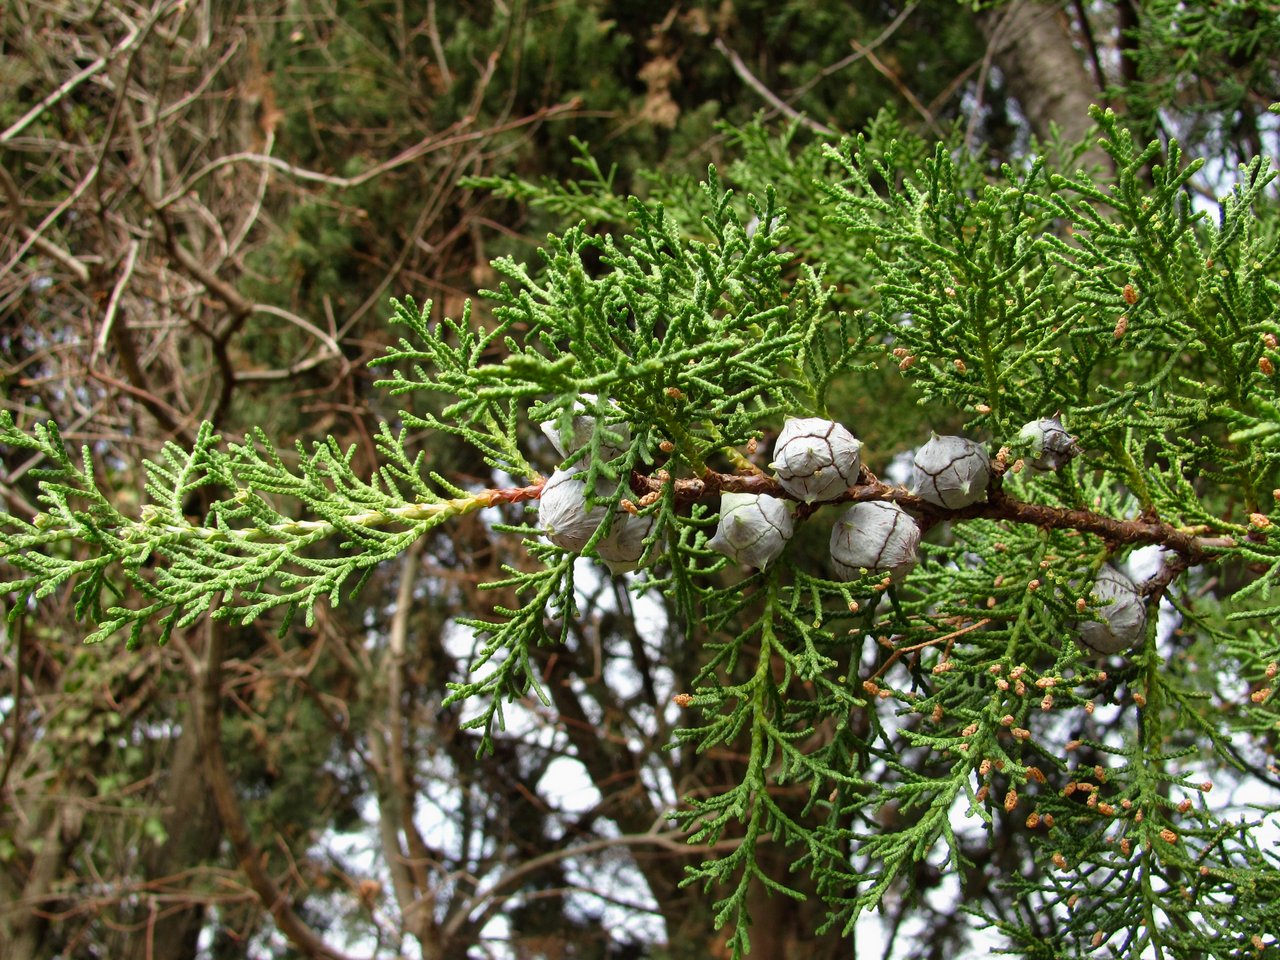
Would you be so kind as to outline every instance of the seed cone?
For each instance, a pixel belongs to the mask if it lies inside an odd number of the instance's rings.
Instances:
[[[597,555],[609,568],[612,574],[617,575],[637,569],[645,549],[644,539],[651,533],[654,521],[652,516],[640,517],[620,511],[615,514],[609,533],[598,542],[594,548]]]
[[[1018,441],[1029,450],[1030,455],[1025,462],[1032,468],[1041,472],[1058,470],[1081,452],[1075,439],[1067,432],[1059,418],[1055,416],[1027,423],[1019,432]]]
[[[596,428],[596,416],[576,412],[586,410],[584,403],[595,405],[597,398],[595,394],[583,393],[582,400],[574,403],[575,414],[572,418],[569,433],[562,433],[558,420],[550,420],[540,423],[540,427],[562,459],[567,459],[580,449],[590,443],[592,435]],[[630,425],[621,422],[608,424],[608,430],[621,441],[621,445],[605,441],[601,446],[601,457],[606,460],[613,459],[625,450],[631,440]]]
[[[1078,637],[1083,646],[1096,653],[1114,654],[1133,647],[1144,638],[1146,626],[1146,608],[1132,580],[1108,563],[1099,570],[1091,591],[1100,605],[1095,609],[1101,621],[1083,621],[1078,624]]]
[[[786,491],[806,503],[834,499],[855,483],[859,472],[861,443],[843,425],[819,418],[794,418],[786,422],[775,443],[774,460],[769,466],[775,471],[779,483]]]
[[[551,543],[574,552],[581,552],[606,516],[606,507],[598,506],[588,509],[586,503],[586,485],[578,471],[556,470],[546,482],[540,499],[537,524]]]
[[[912,491],[930,503],[950,509],[958,509],[977,502],[985,497],[990,479],[990,463],[988,454],[980,444],[962,437],[936,435],[915,453]]]
[[[870,501],[855,504],[845,511],[833,528],[830,543],[831,556],[837,573],[844,580],[854,580],[869,571],[888,572],[896,581],[901,580],[917,562],[916,551],[920,538],[920,530],[915,520],[895,503]]]
[[[793,533],[793,523],[786,502],[773,496],[726,492],[721,495],[721,514],[716,533],[708,542],[709,546],[739,564],[763,569],[782,552]]]

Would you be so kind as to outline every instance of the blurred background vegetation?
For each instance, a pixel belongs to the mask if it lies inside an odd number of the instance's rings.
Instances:
[[[332,434],[371,471],[371,432],[398,409],[364,365],[389,343],[387,298],[409,294],[452,316],[494,279],[492,257],[534,258],[540,237],[580,219],[603,231],[622,224],[627,193],[660,198],[696,234],[691,195],[710,163],[741,195],[773,185],[787,208],[796,259],[823,264],[844,310],[870,295],[868,273],[825,216],[812,179],[833,175],[817,146],[860,131],[920,158],[943,140],[980,176],[1036,150],[1060,165],[1106,165],[1087,137],[1089,103],[1112,105],[1142,137],[1177,137],[1218,171],[1278,146],[1266,99],[1280,88],[1280,17],[1272,3],[960,4],[954,2],[393,0],[8,0],[0,15],[0,398],[22,423],[54,417],[70,442],[95,448],[122,503],[142,499],[137,463],[167,440],[188,442],[203,419],[231,438],[259,426],[282,447]],[[447,683],[465,676],[471,643],[452,622],[504,601],[499,591],[478,592],[519,549],[474,516],[452,526],[307,628],[198,626],[163,648],[81,647],[73,597],[14,615],[0,635],[0,951],[5,958],[380,957],[706,958],[722,955],[724,934],[711,925],[710,895],[677,886],[691,855],[662,816],[681,797],[729,779],[740,755],[670,753],[670,698],[697,660],[654,597],[637,608],[620,580],[592,586],[570,647],[539,651],[555,711],[531,703],[514,715],[496,756],[480,761],[463,712],[441,709]],[[994,876],[1018,867],[1011,838],[975,851],[961,889],[939,899],[927,869],[896,893],[874,934],[900,956],[955,956],[973,935],[961,901],[1004,908]],[[753,933],[756,956],[849,957],[850,946],[820,929],[820,908],[760,894]],[[907,420],[884,413],[913,402],[889,370],[846,390],[843,416],[884,459],[908,443]],[[468,485],[502,483],[467,449],[422,436],[429,468]],[[30,518],[38,463],[0,449],[0,488],[7,511]]]

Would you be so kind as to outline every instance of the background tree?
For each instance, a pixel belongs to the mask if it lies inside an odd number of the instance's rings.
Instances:
[[[5,955],[701,956],[725,951],[744,923],[716,932],[714,899],[750,919],[755,954],[844,956],[839,927],[879,895],[890,905],[886,940],[905,955],[948,955],[973,935],[954,899],[929,894],[942,877],[930,831],[948,821],[947,788],[964,794],[990,830],[954,835],[963,902],[985,913],[1020,951],[1220,934],[1200,950],[1272,949],[1274,864],[1223,805],[1196,807],[1199,826],[1165,823],[1183,801],[1175,787],[1219,761],[1176,751],[1205,745],[1264,780],[1270,729],[1268,631],[1226,626],[1227,588],[1266,584],[1248,564],[1269,563],[1263,519],[1273,483],[1266,365],[1275,249],[1260,169],[1249,172],[1222,228],[1183,226],[1187,191],[1215,187],[1180,174],[1178,158],[1134,150],[1113,127],[1110,152],[1085,139],[1085,105],[1101,100],[1127,107],[1144,137],[1172,131],[1205,157],[1253,157],[1269,129],[1263,101],[1276,20],[1265,8],[1223,7],[1214,17],[1156,4],[1119,7],[1114,21],[1079,8],[998,6],[976,19],[950,3],[853,13],[795,5],[15,4],[3,21],[6,403],[24,429],[6,435],[4,489],[11,561],[90,577],[77,595],[60,588],[38,606],[14,606],[6,653],[1,885]],[[519,592],[569,561],[486,521],[465,492],[495,486],[513,528],[555,460],[526,403],[509,431],[450,422],[477,446],[419,429],[445,406],[401,361],[408,396],[373,389],[364,363],[394,343],[382,306],[390,295],[434,296],[446,314],[498,278],[486,261],[502,252],[530,259],[521,230],[562,234],[560,258],[527,273],[499,264],[527,295],[500,293],[470,317],[517,337],[554,330],[547,348],[615,356],[545,313],[538,291],[574,290],[561,304],[605,328],[630,273],[578,220],[621,237],[617,250],[657,250],[679,305],[714,268],[760,284],[722,287],[728,303],[759,314],[750,341],[808,360],[820,396],[782,388],[781,366],[739,373],[738,388],[774,399],[740,413],[722,406],[717,447],[760,431],[762,453],[784,412],[841,411],[879,470],[931,427],[1011,441],[1022,421],[1061,409],[1088,454],[1083,467],[1025,488],[1006,478],[1015,501],[1153,527],[1018,522],[1005,502],[925,549],[935,557],[880,609],[862,585],[833,589],[818,530],[831,506],[801,526],[781,574],[744,580],[673,548],[655,569],[673,589],[631,597],[625,581],[582,572],[549,621]],[[100,528],[139,531],[140,540],[96,544],[127,559],[133,610],[171,588],[146,527],[246,520],[229,489],[257,477],[250,503],[266,526],[333,523],[344,536],[296,543],[304,528],[276,529],[305,575],[368,557],[364,589],[280,620],[279,593],[247,586],[262,616],[217,620],[138,617],[137,650],[86,647],[76,616],[92,612],[106,581],[91,572],[95,548],[23,525],[49,509],[36,490],[59,445],[32,442],[32,424],[55,419],[71,444],[90,443],[109,494]],[[1076,770],[1111,763],[1156,663],[1156,642],[1101,674],[1072,660],[1066,618],[1025,558],[1079,571],[1126,539],[1184,545],[1147,587],[1178,602],[1183,621],[1173,641],[1195,667],[1140,712],[1154,772],[1141,774],[1150,846],[1131,874],[1104,857],[1100,782],[1024,761],[1078,740]],[[1085,678],[1027,729],[1021,771],[943,758],[988,671],[1029,635],[1038,679]],[[731,673],[712,677],[707,643],[736,651],[738,668],[757,678],[763,641],[745,629],[780,603],[861,606],[852,626],[894,650],[821,637],[801,684],[776,681],[781,713],[742,710]],[[585,383],[490,338],[459,357],[464,392],[503,370],[494,387],[566,412]],[[592,391],[624,402],[634,443],[612,471],[661,460],[661,438],[682,465],[706,451],[660,432],[666,386],[689,396],[677,380],[623,401],[626,383],[603,359]],[[505,732],[467,727],[486,701],[442,705],[496,635],[524,653],[526,674],[492,674],[489,693],[516,692]],[[419,498],[468,501],[362,539],[351,505],[386,506],[362,482],[384,464]],[[718,711],[754,724],[773,716],[806,748],[786,782],[765,782],[750,738],[719,737]],[[716,500],[657,486],[662,525],[689,548],[713,530]],[[692,846],[664,815],[688,797],[734,814]],[[1212,872],[1144,933],[1132,924],[1163,884]],[[529,609],[528,630],[481,631],[473,649],[460,619]],[[228,460],[201,421],[231,438],[261,426],[263,447]],[[707,159],[741,192],[729,204],[701,190]],[[1212,564],[1187,537],[1239,536],[1240,547]],[[705,750],[665,750],[679,727],[707,722]],[[1055,816],[1073,845],[1064,854],[1029,824]],[[715,896],[680,885],[686,867],[725,879]],[[425,326],[408,349],[435,354],[458,346]],[[1099,195],[1088,179],[1052,180],[1083,162],[1117,190]],[[1057,906],[1093,886],[1139,897],[1091,898],[1066,916]],[[867,144],[836,154],[819,141],[866,129]],[[980,342],[993,311],[1005,326],[1002,352]],[[1238,739],[1200,704],[1232,703]],[[1028,134],[1045,143],[1046,168],[1026,168]],[[147,490],[142,456],[194,473],[153,474]],[[1177,108],[1212,84],[1212,106],[1195,114]],[[1159,737],[1197,717],[1204,739]],[[783,308],[810,339],[767,325]],[[746,315],[691,307],[690,324]],[[930,197],[952,197],[955,214],[929,219]],[[923,397],[933,417],[887,416]],[[763,797],[775,843],[755,842]],[[894,938],[918,921],[933,934],[917,944]],[[949,569],[961,544],[985,563]],[[782,137],[753,113],[792,122]],[[571,133],[594,144],[589,154],[565,147]],[[786,209],[787,234],[773,229],[773,207]],[[1015,179],[1000,178],[998,160],[1014,161]],[[809,896],[803,903],[775,892],[779,884]]]

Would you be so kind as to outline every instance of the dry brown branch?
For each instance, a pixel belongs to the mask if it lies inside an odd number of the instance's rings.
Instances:
[[[200,735],[205,763],[205,774],[224,829],[235,851],[239,865],[264,908],[270,913],[280,930],[303,955],[320,960],[348,960],[347,955],[331,947],[304,922],[294,909],[291,898],[279,888],[263,867],[263,857],[253,838],[223,754],[221,729],[222,671],[225,630],[222,624],[209,619],[203,628],[204,656],[198,661],[192,678],[195,683]]]
[[[45,231],[76,203],[97,177],[100,172],[98,166],[93,166],[81,179],[71,193],[46,216],[37,227],[22,230],[27,237],[0,270],[0,276],[12,271],[32,247],[39,245],[47,253],[57,246],[42,238]],[[49,253],[80,276],[81,270],[74,266],[74,262],[79,262],[70,254],[61,255]],[[87,282],[88,276],[87,272],[84,278]]]
[[[982,618],[965,626],[922,642],[904,647],[896,647],[891,654],[871,676],[868,680],[873,681],[884,675],[904,654],[916,652],[940,644],[944,644],[944,649],[940,662],[946,660],[952,645],[956,639],[969,633],[981,629],[992,622],[991,618]]]
[[[926,530],[940,522],[979,518],[1038,526],[1048,529],[1074,530],[1095,535],[1113,545],[1155,545],[1165,547],[1181,555],[1193,566],[1213,561],[1219,549],[1233,545],[1227,537],[1205,537],[1202,533],[1183,530],[1157,519],[1145,517],[1123,520],[1086,510],[1031,503],[1008,497],[996,483],[984,501],[954,511],[939,507],[901,488],[886,484],[874,478],[864,469],[860,482],[831,503],[878,501],[894,502],[917,516],[922,527]],[[784,499],[795,499],[770,476],[758,474],[742,475],[707,471],[701,479],[690,478],[674,480],[677,500],[684,503],[716,495],[721,491],[765,494]],[[639,495],[660,490],[669,480],[633,471],[631,487]],[[805,516],[812,511],[812,505],[802,505],[796,516]]]
[[[886,78],[919,115],[931,132],[940,139],[945,139],[946,134],[927,107],[916,97],[914,93],[902,80],[896,71],[892,70],[881,61],[870,48],[862,46],[855,41],[851,41],[855,51],[865,57],[880,74]]]
[[[132,49],[143,33],[143,28],[136,24],[131,24],[129,34],[113,48],[109,54],[102,56],[61,83],[16,121],[0,133],[0,145],[7,143],[17,136],[46,110],[56,104],[83,83],[94,76],[115,60]]]
[[[541,109],[532,115],[496,126],[463,132],[431,134],[393,157],[353,177],[340,177],[304,168],[266,154],[246,151],[222,156],[207,163],[172,192],[156,201],[156,209],[165,209],[192,190],[196,184],[218,169],[234,164],[245,163],[270,167],[299,180],[344,189],[357,187],[391,171],[411,163],[431,153],[464,144],[490,139],[497,134],[534,123],[569,116],[579,108],[579,101],[573,100]],[[463,131],[472,121],[460,121],[451,130]]]
[[[129,241],[123,266],[109,297],[104,316],[89,359],[89,365],[92,367],[105,347],[112,331],[116,314],[122,294],[136,266],[139,249],[139,243],[136,239]]]
[[[784,101],[755,76],[739,55],[726,44],[721,38],[717,37],[714,42],[715,47],[729,62],[736,74],[774,109],[790,119],[798,122],[812,131],[826,137],[837,137],[836,131],[808,117],[796,110]]]
[[[88,265],[25,224],[23,220],[23,203],[19,189],[12,176],[6,168],[0,165],[0,185],[4,190],[8,199],[8,209],[11,217],[30,245],[55,260],[74,275],[77,281],[83,284],[88,282],[90,275]]]
[[[829,65],[825,66],[806,82],[790,92],[788,99],[793,102],[801,97],[819,83],[828,77],[861,60],[888,40],[900,28],[919,6],[920,0],[911,0],[877,36],[868,43],[858,45],[854,52]]]
[[[385,736],[375,737],[371,744],[387,782],[380,791],[379,829],[394,888],[407,929],[426,949],[432,949],[439,937],[435,927],[435,891],[431,888],[429,875],[411,867],[413,861],[420,861],[425,848],[415,822],[417,788],[405,758],[413,755],[412,727],[404,714],[408,705],[404,683],[408,662],[408,624],[421,555],[421,544],[420,540],[405,553],[401,563],[395,610],[390,623],[386,661],[381,668],[387,683],[386,705],[387,711]],[[404,833],[409,852],[402,850],[399,837]]]
[[[725,839],[713,845],[687,843],[687,833],[680,830],[658,830],[659,818],[649,831],[595,840],[568,846],[525,860],[509,870],[492,883],[469,898],[461,909],[455,910],[444,928],[446,937],[458,936],[464,924],[482,925],[505,901],[502,891],[515,886],[529,877],[567,859],[588,856],[620,847],[638,847],[653,846],[683,855],[691,854],[722,855],[731,852],[742,844],[740,839]]]

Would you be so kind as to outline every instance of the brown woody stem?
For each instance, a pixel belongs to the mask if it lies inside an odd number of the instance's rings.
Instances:
[[[1208,562],[1221,550],[1236,545],[1231,537],[1205,538],[1150,517],[1121,520],[1087,510],[1044,505],[1020,501],[1005,494],[997,482],[993,484],[987,500],[954,510],[935,505],[901,488],[884,483],[865,470],[856,484],[840,497],[822,504],[801,504],[796,514],[799,519],[830,503],[891,501],[916,515],[925,531],[939,522],[979,518],[1035,525],[1047,529],[1075,530],[1099,536],[1113,546],[1154,544],[1176,552],[1188,566]],[[795,500],[773,478],[763,475],[736,475],[705,471],[701,477],[674,480],[677,503],[688,504],[724,491],[760,494]],[[672,483],[634,471],[630,485],[639,494],[660,490],[664,483]]]

